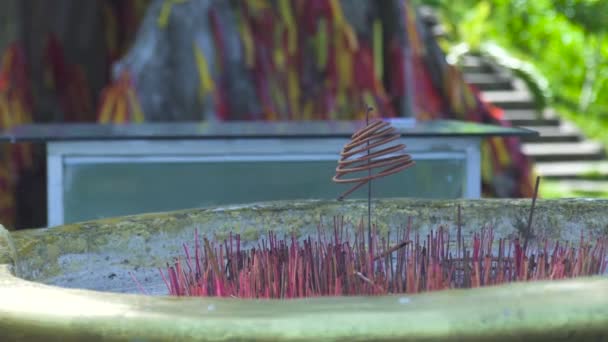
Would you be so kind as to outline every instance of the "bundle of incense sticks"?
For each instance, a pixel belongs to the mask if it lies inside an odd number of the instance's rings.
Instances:
[[[300,240],[293,236],[280,240],[272,231],[253,248],[243,249],[239,234],[232,235],[222,243],[203,238],[201,243],[198,232],[195,233],[193,254],[187,244],[183,245],[185,257],[176,259],[172,265],[167,264],[167,270],[158,269],[171,296],[207,296],[249,298],[288,298],[353,295],[376,295],[433,291],[454,288],[470,288],[502,284],[517,281],[553,280],[606,273],[608,261],[607,254],[608,238],[587,241],[582,234],[578,244],[553,242],[543,239],[525,248],[519,239],[494,239],[493,228],[484,228],[473,234],[470,244],[466,244],[460,228],[454,238],[448,229],[441,227],[425,236],[412,232],[410,219],[408,225],[396,231],[396,236],[381,236],[375,228],[370,241],[361,222],[356,229],[345,229],[344,218],[334,218],[334,228],[326,229],[319,224],[317,236]],[[392,246],[388,241],[401,241]],[[142,291],[141,284],[133,277]]]

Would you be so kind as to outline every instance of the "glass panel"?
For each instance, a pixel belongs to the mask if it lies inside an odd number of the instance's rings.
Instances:
[[[305,199],[333,199],[348,189],[348,185],[336,184],[331,181],[336,165],[336,161],[259,162],[200,162],[166,163],[157,162],[143,163],[104,163],[70,164],[66,165],[64,197],[65,205],[64,218],[67,223],[99,218],[150,212],[274,200]],[[375,181],[373,185],[373,198],[390,197],[455,198],[463,197],[465,184],[465,160],[417,160],[415,166],[399,174]],[[366,198],[368,187],[363,187],[352,194],[348,198]]]

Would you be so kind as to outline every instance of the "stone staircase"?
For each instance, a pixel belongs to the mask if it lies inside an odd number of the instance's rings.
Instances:
[[[537,173],[544,179],[551,180],[559,180],[559,185],[571,191],[581,191],[586,193],[601,192],[608,192],[608,161],[603,147],[600,143],[588,140],[573,124],[559,118],[551,109],[539,114],[535,109],[532,96],[525,86],[524,82],[514,77],[508,70],[504,69],[481,57],[475,56],[466,56],[463,60],[461,66],[466,81],[480,89],[483,98],[504,110],[504,118],[513,125],[531,129],[540,132],[540,137],[524,139],[523,144],[523,151],[534,160]]]
[[[475,56],[465,56],[461,64],[461,68],[467,81],[481,89],[484,99],[504,109],[504,118],[513,125],[535,130],[541,133],[539,137],[524,139],[523,144],[523,151],[534,160],[536,173],[543,178],[541,186],[551,183],[558,185],[559,191],[574,194],[583,193],[587,196],[605,195],[608,191],[608,160],[601,144],[589,140],[572,124],[560,118],[551,110],[547,110],[542,113],[537,113],[530,93],[523,82],[515,77],[508,71],[481,57]],[[437,39],[445,36],[445,31],[439,22],[433,9],[422,5],[419,9],[424,24]]]

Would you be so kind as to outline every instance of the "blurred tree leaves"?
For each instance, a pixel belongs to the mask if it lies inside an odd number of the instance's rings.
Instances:
[[[454,45],[464,42],[473,48],[480,46],[485,42],[494,43],[508,50],[511,55],[533,64],[549,82],[552,97],[552,104],[580,118],[579,122],[588,122],[589,127],[595,126],[602,127],[604,141],[608,141],[608,0],[447,0],[418,0],[418,3],[435,7],[440,14],[441,19],[448,29],[449,37]]]
[[[608,1],[604,0],[554,0],[554,5],[557,11],[559,12],[575,24],[581,27],[588,33],[596,33],[596,34],[608,32]]]
[[[466,11],[464,16],[457,29],[458,31],[458,35],[463,40],[467,42],[470,48],[475,49],[479,48],[485,36],[488,26],[487,22],[490,16],[491,7],[488,1],[480,1],[473,7],[470,10]]]

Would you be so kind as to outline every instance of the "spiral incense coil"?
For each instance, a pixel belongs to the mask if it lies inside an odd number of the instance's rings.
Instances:
[[[400,138],[400,134],[387,122],[377,119],[370,122],[364,127],[360,129],[352,135],[350,143],[346,144],[341,153],[341,157],[338,163],[333,181],[337,183],[358,183],[340,196],[337,200],[342,200],[347,196],[372,180],[380,178],[394,174],[413,166],[414,162],[410,155],[404,153],[396,155],[393,155],[403,150],[407,147],[403,144],[399,144],[383,148],[374,152],[372,149],[384,146]],[[368,171],[368,175],[349,179],[343,177],[349,174],[361,172]],[[355,155],[359,155],[356,159],[349,159]]]

